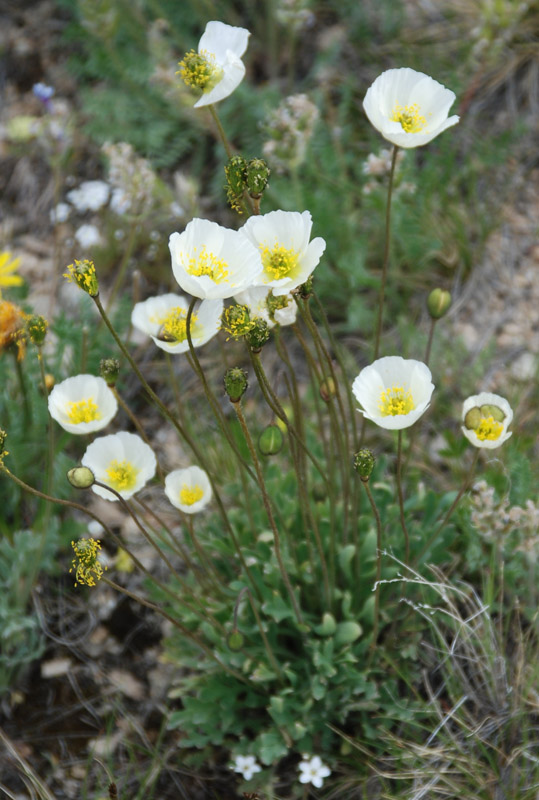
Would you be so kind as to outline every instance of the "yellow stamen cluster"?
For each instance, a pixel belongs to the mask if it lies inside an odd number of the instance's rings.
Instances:
[[[215,56],[211,53],[204,51],[198,53],[192,50],[187,53],[179,64],[180,70],[176,73],[180,75],[186,85],[192,88],[196,88],[203,91],[208,91],[216,85],[221,79],[223,74],[223,70],[215,64]]]
[[[489,418],[482,417],[479,424],[475,430],[477,436],[481,441],[488,440],[497,440],[503,432],[503,424],[494,420],[492,416],[487,417]]]
[[[93,262],[89,260],[75,260],[73,264],[68,265],[67,270],[62,276],[75,283],[92,297],[98,296],[99,291],[98,282],[95,267]]]
[[[193,248],[193,256],[187,259],[186,270],[189,274],[198,277],[203,275],[207,275],[216,283],[220,283],[226,281],[228,276],[228,265],[225,260],[217,258],[212,252],[208,252],[204,244],[197,255],[197,247]]]
[[[0,468],[4,468],[4,462],[3,464],[4,458],[10,453],[5,448],[5,444],[7,437],[7,432],[0,428]]]
[[[237,304],[228,307],[222,312],[221,322],[222,328],[230,335],[227,340],[231,337],[237,340],[248,334],[255,323],[251,319],[248,307],[244,305]]]
[[[97,405],[92,397],[91,397],[74,402],[68,402],[66,411],[70,422],[74,424],[89,422],[101,419],[101,414]]]
[[[74,571],[76,580],[75,587],[79,585],[95,586],[97,581],[99,581],[103,575],[104,570],[98,559],[98,551],[101,550],[101,542],[92,538],[88,539],[82,538],[75,542],[71,542],[75,555],[72,561],[72,566],[69,571],[70,573]]]
[[[418,104],[402,107],[400,104],[396,103],[393,110],[393,114],[391,120],[400,123],[404,131],[408,133],[416,133],[424,129],[427,123],[425,117],[421,116]]]
[[[298,264],[298,252],[292,248],[286,248],[282,245],[276,243],[272,249],[265,245],[260,246],[262,260],[264,269],[271,281],[287,277],[291,277],[291,273],[295,270]]]
[[[113,460],[109,465],[106,471],[109,486],[119,492],[131,490],[135,486],[137,477],[140,470],[127,461],[123,461]]]
[[[404,415],[410,413],[415,407],[412,395],[410,391],[398,386],[394,386],[384,390],[381,394],[378,408],[383,416],[391,416]]]
[[[169,310],[167,315],[159,320],[161,326],[158,337],[163,340],[168,342],[181,343],[187,339],[187,311],[179,306]],[[194,325],[197,320],[197,315],[193,313],[190,322],[190,330],[192,336],[193,334]]]
[[[0,255],[0,287],[19,286],[23,284],[23,279],[18,275],[14,274],[19,268],[21,260],[20,256],[15,259],[10,251],[3,251]]]
[[[190,506],[202,499],[204,494],[203,490],[199,485],[191,486],[184,484],[180,492],[180,502],[184,505]]]

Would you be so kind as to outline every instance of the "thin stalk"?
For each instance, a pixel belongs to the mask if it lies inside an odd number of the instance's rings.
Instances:
[[[150,441],[146,435],[140,422],[134,413],[125,402],[117,390],[116,386],[110,386],[110,387],[120,406],[124,411],[146,444],[151,447]],[[163,485],[164,481],[164,474],[156,455],[156,469],[159,480]]]
[[[228,159],[231,159],[233,155],[233,151],[230,143],[222,125],[216,110],[214,104],[210,104],[207,106],[212,116],[218,131],[220,138],[222,142]]]
[[[379,622],[379,607],[380,591],[381,569],[382,547],[382,525],[380,515],[375,502],[369,483],[369,479],[361,480],[362,483],[365,488],[373,514],[375,518],[377,531],[377,560],[375,584],[375,598],[373,628],[373,638],[370,646],[371,652],[375,650],[377,642]]]
[[[400,520],[405,540],[405,558],[404,563],[408,566],[410,562],[410,544],[409,535],[406,524],[404,510],[404,501],[402,483],[402,430],[398,430],[397,458],[396,474],[397,482],[397,486],[399,505]]]
[[[141,507],[145,513],[152,517],[157,523],[168,535],[170,540],[169,544],[180,558],[182,558],[189,569],[196,571],[196,566],[191,560],[187,552],[181,543],[177,539],[170,528],[148,505],[137,496],[133,498]],[[156,529],[152,526],[150,526],[155,533]]]
[[[108,299],[106,309],[108,313],[111,308],[125,277],[129,260],[132,254],[136,242],[137,232],[139,221],[136,217],[131,223],[126,244],[121,262],[117,270],[117,275],[113,285]]]
[[[227,589],[222,583],[219,573],[207,555],[194,530],[194,524],[192,519],[190,516],[186,521],[186,525],[190,535],[191,540],[212,587],[219,592]]]
[[[391,204],[394,175],[398,150],[398,146],[394,145],[392,153],[392,158],[389,176],[388,192],[386,208],[385,233],[385,239],[381,283],[378,302],[378,315],[377,319],[374,352],[374,361],[378,358],[379,354],[383,320],[383,312],[389,260],[390,242]]]
[[[292,586],[283,561],[280,546],[280,536],[274,518],[261,467],[254,444],[246,423],[241,406],[241,401],[232,403],[239,422],[253,461],[265,509],[273,534],[273,540],[275,552],[282,578],[287,589],[298,623],[303,625],[303,619],[295,597]]]
[[[424,360],[424,364],[428,365],[430,359],[431,351],[433,340],[435,327],[438,320],[432,317],[430,326],[428,340]]]
[[[426,542],[416,559],[414,563],[418,564],[427,551],[430,549],[449,520],[464,494],[471,484],[473,479],[479,455],[480,449],[476,448],[470,469],[466,475],[464,480],[458,493],[443,519],[430,538]]]
[[[21,363],[18,357],[18,353],[14,350],[13,351],[16,372],[23,401],[23,410],[25,426],[27,427],[31,425],[31,411],[27,393],[26,381],[25,380],[22,368]]]

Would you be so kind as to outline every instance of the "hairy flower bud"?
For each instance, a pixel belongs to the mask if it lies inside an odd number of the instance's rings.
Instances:
[[[246,169],[246,180],[247,190],[251,198],[258,201],[267,187],[271,171],[266,161],[259,158],[254,158],[247,162]]]
[[[361,449],[354,455],[354,468],[358,473],[362,481],[368,481],[374,468],[375,460],[373,453],[367,449]]]
[[[120,367],[120,363],[118,359],[114,358],[107,358],[105,359],[101,359],[100,364],[100,375],[106,382],[108,386],[113,387],[115,386],[118,378]]]
[[[247,167],[245,159],[240,155],[236,155],[231,157],[224,168],[227,181],[225,188],[229,205],[239,213],[244,213],[240,204],[246,187]]]
[[[81,261],[76,260],[67,267],[68,272],[64,273],[63,277],[67,277],[68,281],[76,283],[82,289],[92,297],[96,297],[99,293],[99,287],[95,267],[93,262],[85,259]]]
[[[247,341],[250,347],[254,352],[258,352],[268,340],[270,335],[268,325],[266,321],[260,318],[256,318],[253,322],[251,328],[246,336]]]
[[[450,307],[452,299],[451,295],[448,291],[438,288],[430,292],[427,301],[427,305],[430,316],[434,319],[438,319],[444,316]]]
[[[37,315],[32,315],[26,319],[26,327],[29,338],[36,346],[40,347],[44,342],[48,327],[48,322],[43,316]]]
[[[68,470],[67,475],[68,480],[73,487],[79,489],[86,489],[91,487],[95,481],[95,477],[92,471],[87,467],[79,466]]]
[[[282,448],[284,439],[281,431],[277,425],[270,424],[261,433],[258,439],[258,445],[260,452],[264,455],[273,455],[278,453]]]
[[[224,380],[225,390],[231,402],[239,402],[248,387],[247,372],[238,366],[227,370],[224,376]]]

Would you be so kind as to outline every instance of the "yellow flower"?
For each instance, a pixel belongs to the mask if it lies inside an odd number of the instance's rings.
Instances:
[[[23,285],[23,280],[21,276],[15,274],[19,268],[21,260],[20,257],[14,258],[10,251],[4,251],[0,253],[0,298],[1,296],[1,287],[18,286]]]

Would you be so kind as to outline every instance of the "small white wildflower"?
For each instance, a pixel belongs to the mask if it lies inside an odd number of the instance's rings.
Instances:
[[[299,779],[302,784],[310,783],[317,788],[321,788],[323,784],[323,779],[331,775],[331,771],[327,766],[323,764],[319,756],[314,756],[309,760],[300,761],[299,765],[300,774]],[[304,760],[309,757],[304,755]]]
[[[242,777],[247,781],[251,779],[254,774],[261,771],[261,767],[256,761],[255,757],[251,755],[244,756],[240,755],[236,756],[232,767],[235,772],[242,774]]]

